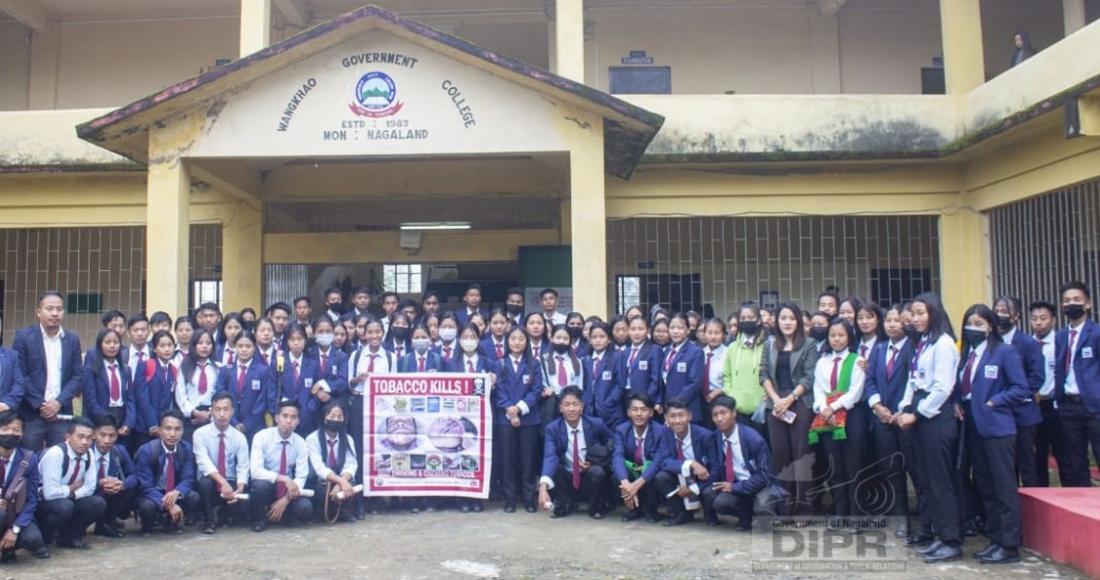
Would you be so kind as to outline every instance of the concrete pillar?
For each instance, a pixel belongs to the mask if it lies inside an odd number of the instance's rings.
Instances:
[[[952,213],[942,215],[939,220],[940,262],[943,301],[956,330],[960,330],[964,323],[960,318],[969,306],[976,303],[990,304],[992,297],[990,247],[987,216],[973,209],[963,208]]]
[[[550,56],[551,70],[557,74],[580,83],[584,83],[584,25],[583,0],[555,0],[555,19],[550,48]]]
[[[147,185],[146,272],[146,312],[162,310],[177,316],[188,312],[190,198],[191,180],[187,165],[177,154],[170,135],[160,135],[164,130],[153,126],[151,130]]]
[[[243,57],[267,47],[270,43],[272,6],[270,0],[241,0],[240,35],[240,56]]]
[[[573,308],[587,316],[594,315],[607,319],[608,309],[608,281],[607,258],[603,123],[601,119],[592,118],[589,122],[593,125],[571,145],[570,152],[570,236],[572,248],[572,270]]]
[[[262,211],[245,201],[239,201],[234,211],[222,222],[222,257],[223,311],[238,311],[246,307],[260,308],[262,304],[263,259],[262,252],[263,240]]]
[[[843,92],[841,84],[841,68],[838,18],[836,13],[819,14],[815,11],[811,11],[810,20],[810,42],[811,48],[813,93],[818,94],[839,94]]]
[[[560,225],[559,229],[560,243],[564,245],[571,244],[572,238],[572,228],[571,201],[568,199],[563,199],[559,207],[559,213]]]
[[[946,92],[953,95],[965,94],[984,83],[985,79],[980,0],[940,0],[941,25],[945,72]]]
[[[57,84],[60,36],[59,23],[51,20],[47,22],[46,28],[33,31],[31,36],[30,53],[30,64],[28,94],[28,109],[33,110],[48,110],[57,108]]]
[[[1084,27],[1087,23],[1086,12],[1086,0],[1062,0],[1064,25],[1064,35],[1068,36],[1074,32]]]

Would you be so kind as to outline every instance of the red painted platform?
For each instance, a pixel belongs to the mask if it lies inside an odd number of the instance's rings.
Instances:
[[[1092,578],[1100,578],[1100,488],[1021,488],[1019,492],[1023,541],[1025,547],[1050,557],[1056,561],[1074,566]]]

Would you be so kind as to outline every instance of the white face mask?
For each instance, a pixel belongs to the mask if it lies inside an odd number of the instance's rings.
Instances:
[[[429,348],[431,343],[430,339],[424,338],[418,338],[412,340],[412,344],[414,349],[418,354],[422,354],[426,352]]]
[[[445,342],[451,342],[456,338],[457,334],[457,329],[448,327],[442,327],[438,329],[439,338]]]
[[[463,351],[467,353],[472,354],[478,349],[479,343],[476,339],[463,339],[460,341],[460,345]]]
[[[320,346],[328,348],[332,344],[334,339],[334,335],[329,333],[325,333],[323,334],[316,334],[314,337],[315,342]]]

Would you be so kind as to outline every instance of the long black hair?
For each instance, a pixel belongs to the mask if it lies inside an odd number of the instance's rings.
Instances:
[[[926,292],[917,296],[911,303],[921,303],[925,305],[928,311],[929,317],[928,329],[926,333],[929,338],[929,342],[936,342],[941,336],[946,335],[954,340],[956,336],[953,330],[952,324],[947,314],[940,297],[934,292]]]
[[[205,336],[211,339],[212,347],[211,352],[206,362],[210,363],[210,358],[215,356],[214,342],[213,337],[210,332],[200,326],[199,329],[194,331],[190,348],[187,354],[184,358],[180,366],[180,373],[185,383],[189,382],[199,362],[199,358],[196,353],[199,339]],[[248,332],[242,329],[241,334]]]
[[[102,351],[102,346],[104,341],[109,335],[114,334],[119,341],[120,349],[118,354],[116,354],[115,363],[118,365],[119,373],[128,372],[126,363],[121,358],[121,336],[115,331],[109,328],[102,328],[97,334],[95,342],[95,347],[91,369],[93,373],[99,378],[103,377],[105,360]]]
[[[338,466],[334,471],[339,470],[344,464],[347,455],[350,451],[348,443],[347,429],[349,420],[349,414],[342,401],[334,398],[324,405],[321,415],[322,424],[319,429],[318,438],[318,443],[322,450],[322,456],[327,458],[327,453],[324,440],[327,433],[325,426],[326,417],[333,408],[340,408],[345,418],[337,431],[337,450],[336,457]]]

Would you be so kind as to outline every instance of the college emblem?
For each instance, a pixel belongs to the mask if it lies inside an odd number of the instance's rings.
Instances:
[[[362,76],[357,83],[355,93],[355,102],[349,103],[349,107],[354,114],[365,117],[376,118],[391,116],[399,112],[403,106],[402,102],[396,100],[396,85],[391,77],[380,71],[373,71]]]

